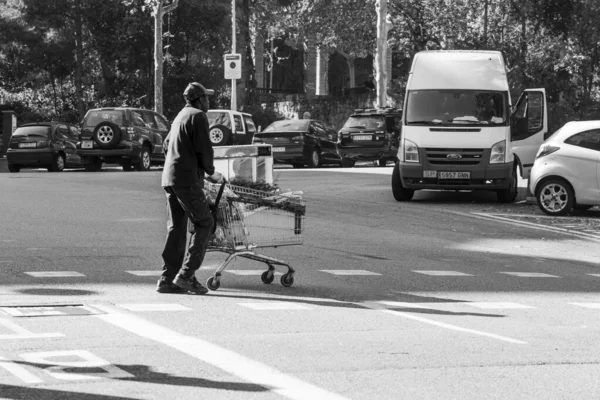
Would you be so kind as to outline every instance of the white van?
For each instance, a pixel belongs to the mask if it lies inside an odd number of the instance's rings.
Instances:
[[[398,160],[392,175],[392,190],[396,201],[411,201],[415,190],[424,189],[451,190],[491,190],[496,191],[499,202],[512,203],[517,197],[517,173],[527,179],[537,151],[544,140],[548,124],[545,89],[528,89],[522,93],[513,111],[503,55],[497,51],[423,51],[415,54],[407,83]]]

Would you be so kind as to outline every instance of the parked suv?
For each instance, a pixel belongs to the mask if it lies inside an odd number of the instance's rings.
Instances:
[[[342,167],[353,167],[357,160],[377,161],[379,166],[385,166],[388,161],[396,162],[397,154],[401,132],[402,110],[395,108],[376,108],[374,109],[356,109],[348,119],[338,133],[338,153],[342,160]]]
[[[52,172],[61,172],[66,168],[81,168],[81,162],[76,150],[79,134],[79,128],[62,122],[41,122],[22,125],[15,130],[8,143],[6,155],[9,172],[18,172],[23,168],[46,168]]]
[[[257,130],[253,121],[252,114],[228,110],[217,109],[207,110],[207,116],[209,124],[209,133],[211,142],[214,146],[244,144],[251,144],[254,136]]]
[[[134,169],[141,171],[148,171],[152,164],[164,164],[163,142],[169,131],[169,124],[163,116],[151,110],[126,107],[118,107],[114,108],[102,108],[89,110],[83,119],[81,133],[81,140],[76,149],[87,171],[99,171],[104,163],[120,164],[125,172]]]

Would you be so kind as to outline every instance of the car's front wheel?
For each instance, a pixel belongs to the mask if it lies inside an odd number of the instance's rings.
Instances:
[[[141,171],[146,171],[150,170],[151,164],[151,154],[150,149],[146,146],[145,145],[142,149],[140,156],[140,160],[135,166],[136,170]]]
[[[391,182],[393,195],[396,201],[411,201],[414,195],[414,190],[404,188],[401,179],[399,169],[399,163],[396,163],[392,175],[392,180]]]
[[[565,215],[569,213],[575,204],[573,190],[568,182],[560,178],[551,178],[551,179],[544,181],[537,190],[536,196],[538,205],[544,213],[552,216]]]
[[[320,154],[317,149],[312,149],[309,155],[308,162],[308,167],[311,168],[319,168],[321,165],[321,158]]]
[[[52,164],[48,168],[49,173],[50,172],[61,172],[64,170],[65,166],[65,158],[63,154],[59,153],[54,157]]]
[[[516,167],[513,170],[512,177],[508,187],[506,189],[498,190],[497,195],[498,201],[502,203],[511,203],[515,201],[517,197],[518,193],[518,175],[517,177],[518,171]]]

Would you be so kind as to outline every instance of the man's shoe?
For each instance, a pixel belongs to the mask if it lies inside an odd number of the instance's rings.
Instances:
[[[174,293],[178,294],[182,293],[186,293],[186,289],[183,288],[174,284],[173,282],[169,282],[163,278],[162,278],[158,281],[156,291],[160,293]]]
[[[189,277],[190,278],[178,274],[175,278],[173,282],[176,285],[188,291],[193,292],[197,294],[206,294],[208,291],[208,289],[201,285],[198,281],[195,276]]]

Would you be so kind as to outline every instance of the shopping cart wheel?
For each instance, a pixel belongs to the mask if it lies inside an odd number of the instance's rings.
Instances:
[[[266,284],[271,284],[274,280],[274,275],[273,271],[269,270],[262,273],[261,278],[262,282]]]
[[[210,277],[207,281],[207,287],[211,290],[215,291],[219,289],[220,285],[220,280],[213,277]]]
[[[293,274],[287,273],[281,276],[281,284],[285,287],[290,287],[294,283],[294,279]]]

